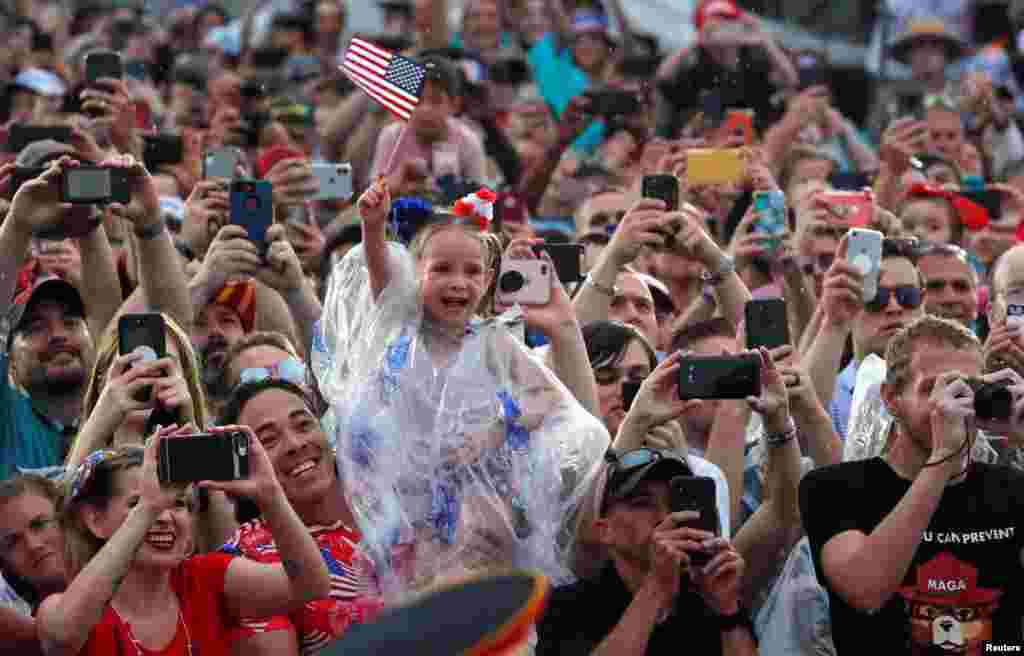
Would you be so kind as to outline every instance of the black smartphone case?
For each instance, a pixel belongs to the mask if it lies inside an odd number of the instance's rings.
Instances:
[[[584,248],[582,244],[540,244],[534,247],[534,252],[539,256],[541,252],[547,252],[553,262],[560,282],[564,284],[575,283],[582,281],[581,264]]]
[[[150,347],[155,353],[158,360],[166,356],[166,338],[164,318],[158,313],[123,314],[118,320],[119,355],[130,353],[141,346]],[[151,389],[147,387],[139,392],[136,396],[136,400],[143,403],[149,401],[151,394]]]
[[[769,350],[789,344],[789,330],[785,299],[759,299],[750,301],[745,305],[745,320],[747,349],[756,349],[763,346]]]
[[[682,359],[680,363],[678,387],[680,399],[744,399],[750,396],[759,396],[761,388],[760,373],[760,357],[756,354],[745,354],[736,356],[690,356]]]
[[[642,184],[642,197],[646,198],[650,198],[663,201],[667,207],[667,211],[676,211],[679,207],[679,184],[677,179],[671,175],[648,175],[643,177]]]
[[[245,433],[238,432],[216,434],[204,433],[161,439],[158,460],[158,476],[162,483],[192,483],[206,480],[213,481],[226,481],[243,479],[249,477],[249,438]]]

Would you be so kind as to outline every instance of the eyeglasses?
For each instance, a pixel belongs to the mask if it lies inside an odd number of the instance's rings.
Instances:
[[[899,286],[890,288],[886,287],[879,287],[877,293],[873,299],[865,304],[865,308],[868,312],[875,313],[881,312],[889,306],[890,297],[894,295],[898,304],[905,309],[917,309],[921,304],[923,299],[923,295],[922,291],[919,287],[907,285],[908,286]]]
[[[305,364],[293,357],[288,357],[269,367],[256,367],[243,369],[240,374],[239,384],[251,383],[269,379],[281,379],[302,386],[306,386],[306,373]]]
[[[57,519],[52,516],[40,516],[30,520],[24,532],[18,532],[6,534],[0,537],[0,553],[8,553],[12,552],[27,534],[36,535],[40,534],[55,527],[57,523]]]

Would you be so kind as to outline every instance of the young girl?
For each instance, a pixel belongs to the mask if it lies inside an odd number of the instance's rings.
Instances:
[[[243,617],[265,617],[284,613],[330,594],[330,576],[318,547],[284,495],[265,450],[248,427],[234,426],[210,429],[214,432],[245,431],[250,441],[250,476],[243,480],[202,484],[251,499],[258,505],[280,551],[281,565],[269,565],[222,553],[193,556],[192,508],[185,488],[161,485],[157,475],[157,455],[161,441],[181,436],[175,425],[154,435],[145,448],[133,447],[97,451],[87,457],[69,478],[60,520],[65,532],[66,562],[69,582],[66,591],[45,598],[36,617],[40,643],[45,654],[142,656],[150,652],[170,656],[227,656],[229,630]]]
[[[583,410],[540,360],[533,357],[502,317],[483,322],[477,316],[497,265],[486,233],[494,197],[485,190],[459,201],[450,213],[423,212],[423,225],[415,229],[393,217],[392,231],[412,238],[409,250],[384,238],[392,203],[386,183],[380,181],[365,193],[358,204],[363,222],[363,244],[349,253],[333,271],[314,348],[314,363],[321,389],[337,420],[337,454],[342,476],[386,594],[397,594],[432,583],[437,576],[496,566],[534,566],[558,581],[570,576],[562,558],[563,524],[592,470],[607,450],[608,435],[598,420]],[[554,277],[550,303],[524,307],[525,319],[551,339],[553,351],[578,353],[585,367],[585,349],[570,303]],[[517,259],[535,256],[520,244],[509,250]]]

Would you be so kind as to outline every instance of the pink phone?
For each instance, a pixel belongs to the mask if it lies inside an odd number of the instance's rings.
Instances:
[[[545,305],[550,301],[553,271],[551,266],[546,260],[516,259],[504,258],[502,262],[497,287],[497,300],[499,304],[510,306],[515,304],[526,305]]]

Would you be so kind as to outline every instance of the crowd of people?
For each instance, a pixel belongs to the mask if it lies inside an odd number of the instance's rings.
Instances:
[[[342,72],[350,37],[347,0],[254,0],[234,16],[214,2],[0,1],[0,336],[0,653],[63,655],[310,654],[345,643],[345,634],[418,596],[465,577],[513,568],[541,572],[552,586],[545,610],[512,654],[721,654],[988,653],[1024,649],[1024,644],[1024,371],[1024,137],[1017,116],[1024,76],[1018,2],[963,22],[975,3],[956,0],[903,7],[885,57],[904,66],[908,79],[882,80],[859,107],[840,106],[827,53],[786,49],[753,12],[732,0],[694,2],[692,43],[671,52],[633,23],[624,0],[380,0],[383,31],[357,37],[409,60],[424,76],[410,117],[400,120]],[[199,445],[232,445],[235,474],[204,481],[210,462],[171,460]],[[752,366],[757,384],[741,394],[738,380],[696,379],[700,362]],[[152,327],[140,347],[126,326]],[[770,326],[765,307],[783,314]]]

